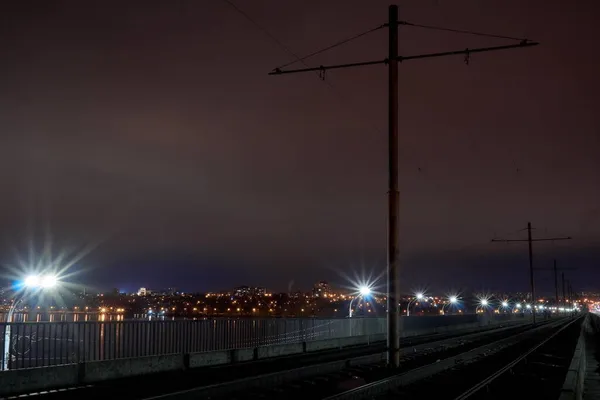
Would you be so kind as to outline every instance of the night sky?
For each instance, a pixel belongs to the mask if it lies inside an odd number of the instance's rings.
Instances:
[[[177,287],[186,290],[226,289],[241,284],[265,285],[273,289],[306,288],[320,278],[347,285],[342,273],[377,274],[385,268],[387,165],[387,70],[384,65],[328,72],[325,82],[312,73],[268,77],[272,69],[337,41],[385,23],[389,1],[233,0],[238,10],[226,1],[15,1],[2,3],[0,18],[0,129],[0,258],[9,271],[21,260],[37,262],[63,254],[62,264],[74,261],[69,279],[99,288]],[[572,235],[574,240],[534,244],[536,267],[551,267],[553,258],[577,271],[567,271],[575,289],[600,288],[600,178],[599,69],[597,1],[520,0],[400,1],[400,19],[410,22],[529,38],[541,42],[538,47],[472,55],[468,67],[461,56],[408,62],[400,64],[400,220],[402,288],[457,288],[528,290],[527,243],[491,244],[491,238],[526,238],[526,232],[518,232],[531,220],[536,237]],[[400,28],[400,55],[508,44],[512,41],[405,27]],[[385,58],[388,48],[385,28],[306,61],[310,66]],[[553,280],[550,272],[538,273],[539,290],[550,291]]]

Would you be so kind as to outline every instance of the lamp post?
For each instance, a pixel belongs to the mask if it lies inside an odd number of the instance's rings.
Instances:
[[[353,314],[353,311],[352,306],[355,299],[359,297],[363,297],[367,296],[371,293],[371,289],[367,286],[363,286],[359,288],[359,295],[358,295],[351,300],[349,306],[349,318],[352,318]]]
[[[410,305],[417,300],[422,300],[424,297],[423,293],[417,293],[413,299],[409,301],[408,305],[407,306],[407,316],[410,316]]]
[[[476,312],[480,310],[483,312],[484,311],[488,309],[489,303],[488,299],[484,298],[480,298],[482,299],[479,299],[479,303],[476,309]]]
[[[445,314],[444,310],[446,306],[451,305],[455,305],[458,301],[458,300],[457,296],[451,296],[447,299],[449,300],[448,303],[444,304],[442,307],[441,311],[444,316]]]
[[[23,289],[15,298],[7,314],[4,339],[4,355],[2,365],[2,370],[4,371],[8,370],[8,366],[10,354],[11,332],[11,324],[13,316],[19,303],[23,301],[26,297],[28,289],[36,289],[40,290],[49,289],[55,287],[58,282],[57,277],[48,273],[47,275],[31,275],[25,278],[23,282]]]

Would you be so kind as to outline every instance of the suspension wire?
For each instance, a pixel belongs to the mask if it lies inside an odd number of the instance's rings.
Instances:
[[[221,0],[231,7],[242,16],[255,26],[258,30],[262,32],[283,50],[296,59],[296,62],[301,62],[305,67],[309,67],[305,60],[309,55],[303,58],[293,51],[267,29],[238,7],[235,3],[230,0]],[[342,93],[340,91],[336,86],[332,84],[330,80],[325,79],[324,71],[315,71],[315,75],[328,87],[338,96],[341,101],[352,102],[356,102],[353,100],[349,101],[349,98]],[[381,132],[385,132],[386,130],[372,124],[371,129]],[[387,26],[385,24],[371,30],[374,31]],[[360,35],[366,35],[369,31],[368,31]],[[347,41],[352,40],[350,37]],[[326,50],[322,50],[321,52]]]
[[[238,7],[235,3],[230,0],[222,0],[252,24],[259,30],[268,37],[282,49],[297,60],[279,66],[280,69],[300,61],[304,66],[308,67],[308,64],[305,62],[307,59],[366,35],[388,26],[388,24],[383,24],[376,27],[353,36],[311,53],[302,57],[293,51],[268,30],[260,24],[248,14]],[[402,20],[399,24],[410,26],[429,29],[444,30],[452,32],[469,34],[522,41],[527,40],[512,37],[486,34],[477,32],[458,30],[411,23]],[[348,99],[343,97],[329,80],[325,80],[322,74],[316,71],[316,75],[331,89],[346,100]],[[374,127],[378,131],[385,131],[380,127]],[[423,168],[419,167],[417,171],[421,172]],[[513,163],[516,163],[513,157]],[[517,165],[517,171],[520,171]]]
[[[333,44],[321,49],[308,54],[302,57],[298,57],[298,59],[282,65],[275,69],[280,69],[288,66],[293,64],[297,62],[302,62],[307,59],[342,45],[359,38],[367,35],[385,27],[386,27],[386,23],[376,27],[355,35],[345,39],[339,41]]]
[[[289,54],[298,59],[301,57],[299,56],[272,34],[265,28],[257,22],[249,15],[239,8],[236,4],[229,0],[222,0],[226,3],[246,19],[254,25],[257,29],[261,31],[279,46],[283,49]]]
[[[399,24],[403,25],[421,28],[448,32],[464,34],[468,34],[476,36],[487,37],[493,38],[506,39],[518,41],[529,41],[525,38],[520,38],[508,36],[485,33],[473,31],[463,30],[441,27],[429,25],[419,24],[403,21]]]

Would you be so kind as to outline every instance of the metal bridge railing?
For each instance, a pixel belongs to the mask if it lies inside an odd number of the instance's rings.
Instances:
[[[79,362],[209,351],[256,347],[260,346],[385,333],[386,325],[385,318],[314,319],[304,318],[291,318],[279,319],[273,318],[231,319],[223,318],[198,320],[116,321],[56,322],[22,322],[0,323],[0,365],[6,365],[7,369],[17,369],[75,363]]]

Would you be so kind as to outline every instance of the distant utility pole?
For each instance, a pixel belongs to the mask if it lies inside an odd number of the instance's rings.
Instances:
[[[533,324],[536,324],[535,301],[535,286],[534,275],[533,260],[532,243],[539,241],[546,241],[569,240],[573,238],[569,237],[542,238],[532,239],[532,227],[529,221],[527,227],[528,235],[528,239],[492,239],[492,242],[506,242],[504,243],[513,242],[528,242],[529,256],[530,285],[532,300],[532,306]]]
[[[559,305],[559,295],[558,274],[558,270],[564,271],[569,270],[574,270],[577,268],[565,267],[557,268],[557,262],[555,258],[553,261],[553,267],[552,269],[554,273],[555,291],[555,299],[557,305]],[[564,292],[564,272],[562,272],[563,282],[563,304],[565,299]],[[535,270],[549,270],[549,268],[535,268]]]
[[[570,303],[573,303],[575,299],[575,293],[573,289],[572,284],[570,280],[568,280],[568,290]]]
[[[292,63],[287,64],[271,71],[268,75],[278,75],[307,72],[317,72],[323,81],[327,70],[368,66],[384,64],[388,66],[388,219],[387,252],[388,259],[387,268],[387,307],[388,313],[387,330],[388,350],[387,357],[388,365],[392,367],[400,367],[400,328],[399,301],[400,297],[399,288],[398,242],[399,208],[398,162],[398,62],[420,59],[459,55],[465,55],[465,63],[468,63],[470,54],[477,53],[534,46],[538,44],[521,38],[518,44],[481,48],[459,50],[455,51],[407,56],[398,56],[398,26],[404,25],[429,29],[444,30],[449,29],[415,24],[398,20],[398,7],[390,4],[388,14],[388,22],[380,26],[310,54],[297,60],[302,62],[308,58],[376,30],[388,27],[388,54],[387,58],[343,64],[304,68],[300,69],[282,69]],[[476,35],[516,40],[514,38],[461,31],[461,33],[478,34]]]
[[[561,273],[562,285],[563,303],[566,303],[565,284],[565,277],[564,272]]]
[[[572,287],[570,281],[571,280],[567,280],[567,295],[569,304],[568,308],[570,309],[568,310],[572,310],[573,308],[573,296]]]

